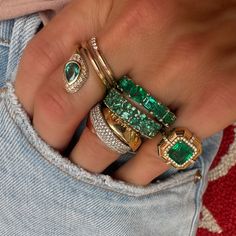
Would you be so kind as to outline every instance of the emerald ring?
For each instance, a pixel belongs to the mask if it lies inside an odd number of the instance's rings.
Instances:
[[[120,90],[126,94],[134,101],[145,108],[146,110],[160,122],[165,126],[168,127],[174,123],[176,119],[176,117],[174,113],[170,111],[170,109],[166,106],[160,102],[151,95],[143,88],[140,86],[135,84],[131,79],[126,76],[123,76],[118,82],[118,89]]]
[[[103,101],[106,106],[121,119],[125,123],[130,126],[144,137],[148,138],[152,138],[157,135],[162,127],[162,125],[150,118],[150,117],[134,106],[117,90],[113,88],[109,91],[107,95],[104,99]]]
[[[158,151],[158,155],[163,158],[166,163],[169,164],[178,169],[184,169],[186,168],[195,162],[202,152],[202,147],[200,139],[198,138],[194,135],[186,128],[173,128],[169,133],[164,136],[162,140],[158,145],[157,147]]]
[[[78,49],[72,56],[66,64],[65,63],[64,70],[64,74],[65,88],[68,93],[73,93],[78,92],[88,79],[88,68],[85,60],[83,56]]]

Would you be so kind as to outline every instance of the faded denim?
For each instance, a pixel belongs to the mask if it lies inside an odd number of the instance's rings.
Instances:
[[[203,154],[193,166],[184,171],[169,170],[146,187],[139,187],[130,185],[121,181],[116,181],[105,174],[92,174],[75,165],[48,146],[37,134],[32,127],[29,119],[15,96],[12,82],[15,77],[15,73],[20,57],[25,46],[35,33],[40,23],[37,14],[7,21],[0,22],[0,87],[7,87],[6,91],[1,93],[0,104],[0,235],[7,236],[122,236],[184,236],[195,235],[198,223],[198,219],[201,207],[201,199],[207,184],[207,172],[220,144],[222,133],[217,134],[203,141]],[[114,169],[129,157],[125,156],[110,167]],[[199,170],[203,177],[200,181],[195,181],[195,173]]]

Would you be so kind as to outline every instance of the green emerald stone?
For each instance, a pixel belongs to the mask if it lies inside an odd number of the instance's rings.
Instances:
[[[65,67],[65,76],[68,83],[70,84],[77,80],[77,79],[79,76],[81,72],[81,68],[79,64],[73,61],[69,62],[68,62]]]
[[[147,93],[142,87],[138,86],[136,88],[136,92],[133,97],[132,95],[131,98],[135,101],[139,103],[143,103],[143,100],[146,98],[147,94]]]
[[[132,80],[129,79],[125,76],[124,76],[118,81],[118,85],[121,89],[127,93],[130,93],[128,92],[132,89],[131,88],[135,87],[135,85]]]
[[[179,165],[181,165],[190,160],[192,157],[194,153],[194,151],[192,147],[190,146],[185,142],[181,140],[181,141],[176,142],[169,150],[168,152],[168,156],[175,162]]]
[[[131,98],[135,97],[137,93],[138,89],[138,85],[137,87],[136,85],[130,89],[129,94]]]
[[[156,103],[153,107],[153,110],[152,110],[154,114],[158,119],[163,119],[161,118],[165,115],[167,111],[167,107],[161,104]]]
[[[151,96],[147,96],[144,100],[143,103],[144,107],[149,111],[152,111],[156,103],[157,103],[155,99]]]
[[[140,119],[137,117],[133,116],[130,121],[130,124],[137,127],[137,125],[138,127],[140,123]]]
[[[176,118],[176,116],[171,112],[170,112],[167,114],[166,115],[163,120],[163,123],[169,125],[173,124],[175,122]]]

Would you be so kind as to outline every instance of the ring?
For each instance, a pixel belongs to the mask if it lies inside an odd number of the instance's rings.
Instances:
[[[103,116],[110,128],[116,135],[119,138],[130,147],[133,152],[134,152],[139,148],[142,143],[142,141],[140,135],[134,130],[129,126],[126,124],[110,110],[106,107],[105,106],[102,110]]]
[[[97,61],[96,61],[91,53],[86,46],[85,47],[84,45],[82,49],[85,54],[91,63],[91,64],[95,71],[97,75],[101,81],[104,85],[106,89],[110,89],[111,87],[105,76],[103,71],[100,68]]]
[[[92,127],[88,124],[91,131],[96,134],[105,145],[111,150],[116,152],[120,154],[124,154],[130,151],[130,147],[121,141],[113,132],[109,127],[104,118],[101,110],[101,106],[102,105],[98,104],[93,108],[91,109],[90,114],[90,120]]]
[[[134,106],[124,97],[122,95],[119,91],[114,88],[110,90],[106,96],[103,101],[106,106],[114,113],[120,118],[121,118],[123,122],[132,127],[132,128],[143,136],[150,139],[157,135],[162,127],[163,126],[150,118],[144,113],[140,110]]]
[[[140,86],[135,84],[131,79],[126,76],[123,76],[118,82],[117,86],[119,90],[123,92],[129,96],[132,100],[136,102],[140,105],[142,106],[153,116],[160,122],[167,127],[171,125],[175,122],[176,118],[175,114],[169,110],[169,108],[158,101],[152,96],[143,88]]]
[[[186,128],[174,128],[167,134],[163,137],[162,141],[158,144],[157,148],[158,152],[158,155],[163,158],[166,163],[169,164],[178,169],[184,169],[186,168],[195,162],[202,152],[202,147],[200,139],[198,138],[193,134]]]
[[[88,68],[85,60],[79,50],[76,50],[76,51],[64,66],[64,74],[65,88],[67,92],[72,93],[78,92],[88,79]]]
[[[88,46],[89,44],[90,48],[98,63],[98,64],[103,71],[107,80],[111,87],[115,87],[116,85],[116,81],[114,80],[114,76],[112,71],[108,63],[98,46],[96,37],[92,37],[88,42]]]

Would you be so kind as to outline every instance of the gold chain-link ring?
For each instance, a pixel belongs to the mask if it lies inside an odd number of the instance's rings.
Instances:
[[[105,119],[107,123],[110,128],[116,135],[119,138],[129,146],[134,153],[138,148],[139,148],[142,143],[142,141],[140,135],[134,130],[126,124],[118,117],[108,108],[107,107],[103,107],[102,111]]]

